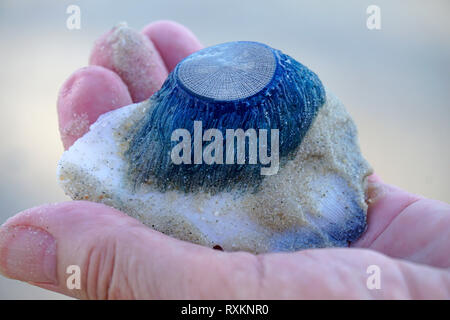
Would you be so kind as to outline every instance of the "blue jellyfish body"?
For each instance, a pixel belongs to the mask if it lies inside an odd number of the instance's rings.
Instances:
[[[148,181],[155,183],[162,190],[175,189],[191,192],[202,190],[212,193],[237,188],[256,190],[264,177],[261,173],[261,167],[265,166],[258,161],[255,165],[249,163],[249,147],[246,143],[245,164],[226,164],[226,129],[256,129],[279,129],[279,152],[280,162],[286,161],[297,149],[319,110],[325,101],[325,90],[317,75],[297,61],[285,54],[266,45],[255,42],[240,41],[221,44],[201,50],[189,56],[179,63],[158,92],[151,97],[151,107],[148,112],[131,132],[126,156],[128,160],[130,178],[136,187]],[[175,164],[171,158],[171,149],[180,142],[170,140],[175,129],[186,129],[192,138],[190,150],[194,150],[194,121],[201,121],[203,132],[209,129],[219,129],[223,136],[223,164],[195,163],[192,151],[190,164]],[[269,135],[267,144],[269,155],[271,143]],[[203,141],[203,150],[209,144]]]

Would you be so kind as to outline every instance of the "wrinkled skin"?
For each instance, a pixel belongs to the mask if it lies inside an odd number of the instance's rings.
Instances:
[[[320,298],[325,299],[408,298],[450,298],[450,205],[411,194],[383,182],[375,175],[370,177],[370,204],[368,214],[368,229],[361,239],[348,248],[306,250],[301,252],[254,255],[242,252],[228,253],[206,248],[171,238],[148,228],[136,220],[110,207],[86,201],[72,201],[29,209],[9,219],[0,229],[0,272],[6,276],[74,297],[85,299],[125,299],[132,298],[155,299],[168,298],[211,299],[260,298],[277,299]],[[133,50],[135,65],[114,65],[113,49],[108,41],[111,31],[101,37],[94,46],[89,66],[76,71],[62,86],[58,101],[58,112],[63,144],[66,149],[88,130],[88,124],[93,123],[101,113],[136,102],[154,93],[165,77],[181,59],[202,47],[194,35],[184,27],[174,22],[160,21],[147,26],[138,37],[145,37],[144,45]],[[81,289],[68,289],[66,285],[68,265],[78,265],[81,269]],[[366,271],[370,265],[377,265],[381,272],[381,290],[369,290],[366,284],[369,275]],[[143,74],[152,77],[152,88],[146,87]]]

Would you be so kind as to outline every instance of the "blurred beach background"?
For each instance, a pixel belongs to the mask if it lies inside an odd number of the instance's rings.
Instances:
[[[1,69],[0,74],[0,223],[21,210],[45,203],[69,200],[58,186],[55,175],[56,165],[63,151],[59,136],[56,112],[56,97],[61,84],[73,71],[86,65],[92,45],[96,38],[119,22],[126,21],[132,28],[141,29],[150,22],[161,19],[175,20],[189,27],[205,46],[233,40],[251,40],[263,42],[282,50],[308,66],[319,75],[324,84],[342,100],[358,126],[362,151],[377,173],[386,181],[418,194],[444,201],[450,202],[450,123],[450,4],[449,0],[419,1],[364,1],[287,1],[198,0],[124,1],[46,1],[0,0]],[[66,297],[0,276],[0,299],[45,299]],[[70,30],[66,28],[67,8],[72,3],[81,8],[81,30]],[[371,3],[381,7],[381,30],[368,30],[366,9]]]

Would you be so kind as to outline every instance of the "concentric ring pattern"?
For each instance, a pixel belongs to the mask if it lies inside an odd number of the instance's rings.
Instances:
[[[262,44],[254,42],[233,42],[211,47],[204,49],[190,56],[179,64],[177,71],[177,76],[180,83],[189,91],[198,96],[215,100],[224,101],[233,101],[247,98],[256,94],[262,90],[272,79],[276,68],[277,62],[272,49]]]

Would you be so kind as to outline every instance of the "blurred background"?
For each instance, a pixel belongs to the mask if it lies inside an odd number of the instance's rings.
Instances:
[[[97,37],[119,22],[126,21],[132,28],[141,29],[150,22],[161,19],[176,20],[191,29],[205,46],[233,40],[251,40],[263,42],[292,56],[316,72],[324,84],[342,100],[358,126],[362,151],[377,173],[386,181],[413,192],[450,203],[450,151],[449,147],[450,131],[450,4],[449,0],[419,1],[363,1],[296,1],[292,0],[254,1],[233,0],[221,1],[204,0],[118,1],[46,1],[0,0],[1,71],[0,76],[0,223],[21,210],[44,203],[69,200],[57,185],[55,174],[56,164],[63,151],[58,132],[56,112],[56,99],[60,85],[75,70],[87,64],[91,46]],[[0,276],[0,299],[43,299],[64,297]],[[81,30],[70,30],[66,27],[67,7],[73,3],[81,8]],[[373,3],[381,8],[381,30],[368,30],[366,9]]]

